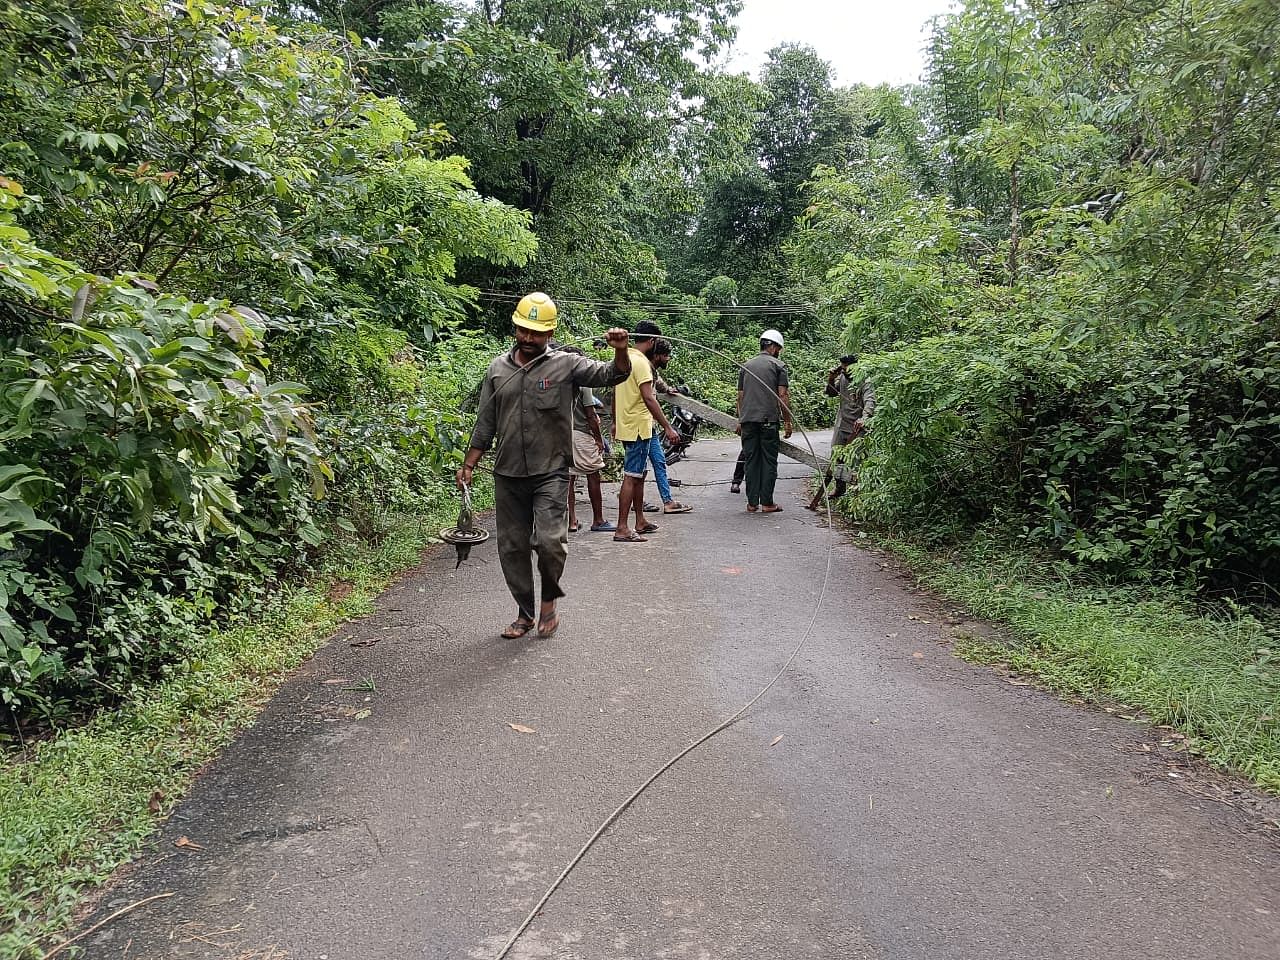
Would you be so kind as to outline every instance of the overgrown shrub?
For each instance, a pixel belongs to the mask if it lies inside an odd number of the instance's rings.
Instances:
[[[13,220],[13,186],[0,196],[0,299],[23,333],[6,338],[0,368],[0,551],[0,636],[4,639],[0,699],[13,711],[49,706],[62,684],[115,686],[122,676],[145,669],[180,649],[180,640],[162,628],[184,620],[181,610],[205,613],[215,605],[220,577],[210,573],[230,553],[250,551],[264,528],[280,536],[309,525],[309,499],[322,496],[332,471],[319,449],[301,384],[268,380],[263,343],[265,325],[256,311],[219,301],[196,302],[164,292],[138,277],[97,278],[39,248]]]

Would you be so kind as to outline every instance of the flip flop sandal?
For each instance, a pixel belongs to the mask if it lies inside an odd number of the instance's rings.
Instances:
[[[642,542],[647,542],[647,538],[644,537],[635,532],[631,532],[625,536],[614,535],[613,540],[615,542],[631,543]]]
[[[590,528],[590,532],[613,532],[617,529],[615,523],[608,521],[606,521],[600,524],[593,524]]]
[[[756,513],[760,508],[756,505],[748,504],[745,510],[749,513]]]
[[[540,620],[537,629],[537,637],[544,640],[552,638],[558,629],[560,623],[558,615],[554,615],[550,620]]]
[[[643,506],[643,512],[658,512],[660,508],[656,505],[651,503],[646,502]]]
[[[504,639],[516,639],[522,637],[535,627],[534,621],[524,621],[517,619],[510,624],[500,635]]]
[[[782,512],[783,508],[781,506],[774,504],[769,505],[763,505],[760,509],[762,513],[773,513]]]
[[[568,527],[568,532],[573,533],[579,532],[581,528],[581,523],[576,523]]]
[[[678,501],[674,501],[666,505],[663,511],[666,514],[682,514],[692,512],[693,507],[682,503]]]
[[[647,523],[643,526],[637,528],[636,532],[642,535],[656,532],[660,529],[658,524]]]

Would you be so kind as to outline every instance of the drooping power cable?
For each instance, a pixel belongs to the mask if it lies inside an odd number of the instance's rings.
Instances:
[[[828,543],[824,575],[811,618],[801,637],[781,667],[760,691],[731,716],[699,737],[669,759],[628,796],[600,825],[563,869],[493,960],[504,960],[550,899],[577,865],[608,829],[651,785],[686,756],[746,715],[767,693],[789,669],[811,636],[830,583],[835,541],[830,499],[824,482],[822,492],[827,518]],[[691,340],[663,335],[670,342],[683,344],[714,354],[735,364],[742,373],[752,377],[768,389],[768,384],[733,358],[711,347]],[[817,456],[807,432],[799,428],[801,436],[812,455]],[[589,342],[591,338],[572,338],[561,342]],[[788,414],[793,414],[788,403],[785,407]]]

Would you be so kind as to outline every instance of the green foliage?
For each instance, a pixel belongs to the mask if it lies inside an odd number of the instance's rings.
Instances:
[[[1100,1],[1053,8],[976,0],[936,27],[929,88],[906,97],[881,94],[871,102],[876,130],[863,161],[816,171],[802,228],[786,246],[793,269],[810,279],[822,313],[843,318],[847,346],[866,351],[859,370],[876,384],[879,401],[873,430],[849,451],[862,466],[854,509],[899,523],[949,528],[995,516],[1035,544],[1121,577],[1162,572],[1204,587],[1230,587],[1265,596],[1278,576],[1277,419],[1276,233],[1268,202],[1279,182],[1280,158],[1260,112],[1275,107],[1275,77],[1257,66],[1280,18],[1217,0],[1196,6],[1204,32],[1183,30],[1181,9],[1161,2],[1123,13]],[[1189,76],[1220,78],[1213,95]]]
[[[540,235],[540,253],[527,270],[498,278],[483,270],[484,282],[551,289],[558,294],[603,297],[652,293],[664,278],[653,251],[661,233],[633,229],[645,213],[629,196],[637,169],[657,170],[650,160],[657,146],[670,141],[719,142],[698,135],[701,108],[730,117],[736,104],[699,67],[732,38],[730,19],[741,5],[734,0],[631,0],[619,3],[577,5],[570,11],[546,0],[519,0],[481,5],[451,0],[399,0],[386,4],[316,3],[331,22],[373,39],[388,55],[371,57],[370,69],[387,90],[393,90],[420,124],[444,121],[458,151],[472,159],[474,179],[481,191],[529,213]]]
[[[260,600],[264,585],[313,565],[335,530],[358,530],[373,539],[389,534],[389,517],[449,495],[444,479],[465,427],[459,409],[474,363],[446,378],[431,370],[450,331],[467,317],[477,291],[454,280],[461,263],[520,267],[537,249],[526,215],[475,192],[462,156],[439,156],[448,135],[435,123],[416,124],[397,101],[364,90],[350,41],[309,22],[272,23],[253,5],[101,0],[92,4],[0,7],[11,29],[0,35],[0,126],[0,530],[0,700],[20,723],[36,713],[52,720],[128,695],[131,686],[172,668],[210,624]]]
[[[0,367],[0,457],[5,462],[4,571],[0,625],[7,676],[0,697],[14,711],[41,704],[48,684],[70,678],[111,683],[172,653],[153,635],[134,635],[121,627],[139,625],[120,595],[159,580],[182,586],[182,606],[212,607],[208,583],[190,551],[211,538],[245,546],[254,540],[248,515],[272,516],[286,528],[308,522],[305,493],[322,498],[331,471],[317,445],[310,414],[300,400],[301,384],[267,380],[262,344],[265,328],[257,311],[217,301],[195,302],[146,290],[127,276],[109,281],[94,277],[32,245],[9,213],[0,213],[0,286],[11,308],[28,310],[27,333],[9,340]]]

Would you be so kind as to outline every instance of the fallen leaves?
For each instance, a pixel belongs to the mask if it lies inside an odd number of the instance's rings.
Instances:
[[[739,575],[743,572],[742,568],[734,566],[722,568],[722,573],[729,575]]]
[[[537,729],[518,723],[508,722],[507,726],[518,733],[525,734],[533,734],[537,733]]]
[[[204,850],[204,846],[191,840],[185,835],[179,837],[173,841],[173,846],[179,848],[197,851]]]
[[[771,747],[775,746],[779,743],[784,739],[784,735],[779,735],[773,739],[769,745]]]

